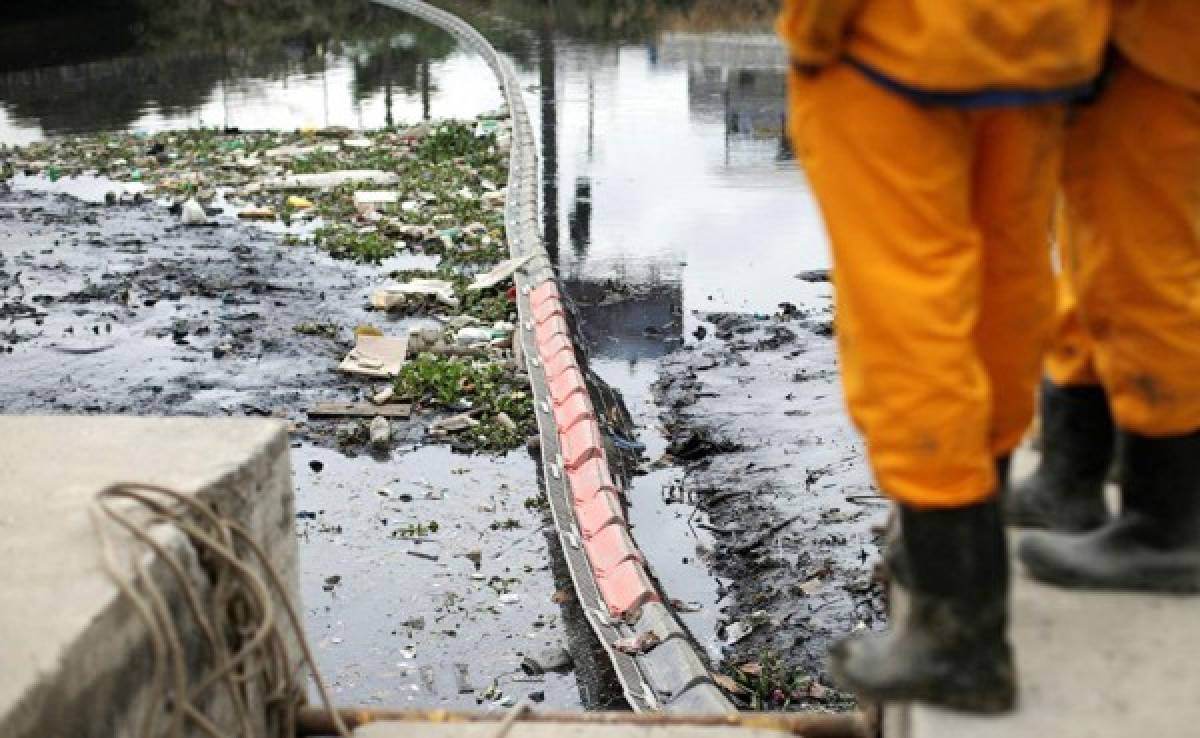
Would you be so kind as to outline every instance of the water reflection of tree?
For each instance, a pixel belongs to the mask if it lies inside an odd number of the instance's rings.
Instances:
[[[127,127],[149,107],[171,116],[185,115],[205,104],[220,83],[243,78],[279,79],[292,74],[316,74],[325,71],[327,54],[348,51],[354,71],[353,95],[359,101],[379,92],[428,90],[428,74],[422,79],[419,69],[452,53],[455,44],[447,35],[410,16],[360,0],[129,0],[118,10],[108,7],[94,15],[53,16],[39,19],[25,5],[19,29],[0,29],[0,47],[0,100],[15,118],[36,121],[48,134]],[[88,28],[97,29],[109,42],[97,45]]]

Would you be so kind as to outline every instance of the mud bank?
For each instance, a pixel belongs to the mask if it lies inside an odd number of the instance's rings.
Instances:
[[[309,421],[306,411],[316,403],[364,401],[375,383],[333,371],[353,341],[353,326],[369,322],[398,334],[410,318],[368,311],[369,293],[393,269],[419,266],[410,255],[374,267],[336,260],[308,245],[287,245],[279,235],[235,223],[185,229],[172,214],[153,205],[100,207],[63,196],[18,192],[0,184],[0,362],[11,379],[0,388],[5,413],[275,416],[291,421],[305,615],[321,666],[341,703],[500,708],[521,699],[544,700],[548,706],[612,705],[620,691],[606,686],[602,663],[594,661],[587,627],[573,599],[557,594],[570,585],[554,568],[555,540],[547,538],[536,465],[523,453],[465,455],[426,442],[433,411],[394,423],[391,451],[338,450],[338,421]],[[528,676],[520,667],[525,658],[560,646],[569,648],[580,672]],[[329,327],[319,333],[296,328],[311,323]]]
[[[857,439],[843,410],[827,300],[802,310],[785,304],[773,317],[741,314],[699,314],[694,342],[663,359],[654,391],[669,444],[663,462],[682,465],[683,474],[673,495],[693,526],[710,534],[711,545],[698,545],[696,553],[720,580],[718,626],[723,664],[734,697],[749,706],[845,708],[851,700],[830,687],[824,658],[831,640],[858,627],[878,628],[885,622],[883,592],[871,575],[880,550],[874,528],[883,522],[887,507],[872,483]]]

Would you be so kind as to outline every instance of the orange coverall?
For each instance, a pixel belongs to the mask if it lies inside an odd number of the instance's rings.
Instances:
[[[1097,75],[1109,30],[1110,6],[1107,0],[1046,0],[1034,3],[956,0],[788,0],[778,25],[797,67],[818,72],[791,74],[789,133],[819,202],[832,243],[840,359],[849,413],[865,436],[875,476],[888,495],[914,507],[961,507],[984,501],[996,493],[994,457],[1013,450],[1032,420],[1034,392],[1050,335],[1054,294],[1049,252],[1051,213],[1058,183],[1065,100]]]
[[[1063,262],[1054,346],[1045,364],[1050,379],[1059,385],[1104,384],[1119,427],[1145,436],[1174,436],[1200,430],[1200,3],[1195,0],[1134,0],[1117,4],[1113,38],[1121,57],[1097,103],[1083,108],[1068,130],[1063,180],[1066,207],[1059,247]]]

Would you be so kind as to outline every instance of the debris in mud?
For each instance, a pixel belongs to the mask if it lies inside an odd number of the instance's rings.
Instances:
[[[378,416],[371,421],[369,428],[370,442],[373,448],[377,450],[385,450],[391,447],[392,433],[391,426],[386,417]]]
[[[830,270],[824,269],[810,270],[796,274],[795,278],[802,281],[813,283],[826,283],[831,281],[831,274]]]
[[[662,642],[661,638],[655,631],[647,631],[638,635],[619,639],[613,643],[613,648],[619,652],[630,655],[642,655],[651,651]]]
[[[688,462],[697,461],[718,454],[733,452],[739,450],[738,444],[726,439],[714,438],[712,429],[697,428],[688,433],[685,437],[673,440],[667,447],[667,454],[679,461]]]
[[[782,304],[774,315],[697,313],[721,339],[666,356],[652,389],[662,425],[684,457],[694,448],[697,460],[683,460],[682,478],[668,493],[678,505],[696,505],[688,524],[702,535],[696,551],[719,578],[718,670],[724,678],[716,679],[741,709],[845,709],[853,703],[849,696],[827,687],[828,644],[860,621],[876,628],[885,619],[880,588],[869,578],[876,543],[869,528],[876,511],[847,504],[848,491],[872,491],[859,440],[845,414],[835,366],[835,347],[823,330],[830,313],[819,302],[798,307]],[[737,449],[715,454],[722,441],[734,441]],[[821,479],[806,484],[808,471]]]
[[[401,401],[414,403],[416,408],[455,409],[467,405],[471,410],[458,413],[433,427],[440,433],[453,434],[456,439],[472,448],[503,451],[520,447],[528,436],[536,432],[536,422],[527,376],[513,366],[459,357],[443,357],[430,354],[422,354],[405,364],[395,382],[395,397]]]
[[[320,403],[307,411],[307,415],[311,418],[344,418],[348,417],[363,418],[371,418],[380,417],[406,419],[411,416],[412,406],[406,404]]]
[[[345,358],[339,366],[341,371],[373,378],[390,378],[399,374],[406,361],[408,352],[406,337],[394,337],[359,334],[357,338],[355,347]]]
[[[557,647],[543,650],[534,655],[527,655],[521,663],[522,670],[529,676],[538,676],[550,672],[566,673],[573,668],[574,663],[569,651],[561,647]]]
[[[205,225],[208,221],[208,216],[203,206],[193,197],[185,201],[181,207],[181,224],[188,226]]]

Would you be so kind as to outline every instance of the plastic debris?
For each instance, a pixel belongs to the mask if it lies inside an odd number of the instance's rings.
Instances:
[[[460,301],[454,292],[454,286],[451,282],[435,279],[415,279],[403,284],[392,285],[376,290],[372,293],[371,300],[372,306],[378,309],[389,310],[404,304],[410,296],[432,296],[438,301],[450,307],[458,307]]]
[[[525,256],[504,261],[497,265],[486,273],[478,275],[467,290],[475,291],[493,288],[510,278],[523,266],[533,259],[534,255],[530,254]]]
[[[203,206],[193,197],[184,202],[181,209],[181,223],[188,226],[201,225],[207,224],[207,214]]]
[[[493,339],[492,331],[488,329],[476,327],[465,327],[457,332],[455,336],[455,344],[461,347],[469,347],[489,344]]]
[[[480,423],[468,413],[437,420],[430,426],[430,434],[437,436],[443,436],[468,430],[477,427]]]
[[[353,198],[355,208],[360,214],[365,215],[378,209],[380,206],[394,204],[398,202],[400,197],[400,193],[392,191],[360,191],[354,193]]]
[[[283,190],[329,189],[349,183],[367,183],[386,186],[398,183],[400,179],[399,175],[379,170],[342,170],[310,174],[296,174],[285,177],[266,179],[262,184],[266,189]]]
[[[377,378],[391,377],[397,375],[407,359],[407,338],[365,335],[358,335],[355,347],[345,358],[338,368],[344,372]]]
[[[370,442],[373,447],[380,450],[384,450],[390,447],[391,443],[391,429],[389,421],[385,417],[377,416],[371,421],[370,428]]]
[[[293,195],[286,198],[286,206],[299,210],[304,210],[311,209],[315,207],[314,203],[310,200],[303,197]]]
[[[385,405],[391,401],[395,394],[393,387],[385,387],[385,388],[375,393],[370,399],[371,402],[376,405]]]
[[[440,324],[428,322],[409,328],[409,349],[411,354],[437,350],[445,345],[444,331]]]

